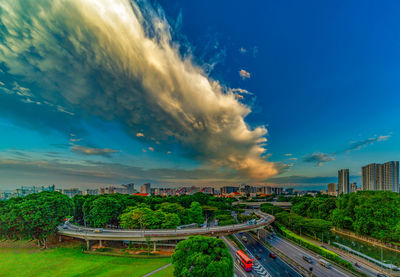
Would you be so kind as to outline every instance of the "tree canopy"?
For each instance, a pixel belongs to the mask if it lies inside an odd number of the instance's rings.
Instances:
[[[217,277],[229,277],[233,276],[233,260],[226,246],[222,240],[217,238],[201,236],[193,236],[185,240],[178,243],[173,254],[172,259],[174,266],[174,276],[183,277],[189,277],[193,276],[204,277],[212,276]]]
[[[56,232],[58,226],[64,221],[66,217],[70,215],[72,211],[72,202],[68,197],[57,192],[40,192],[42,193],[31,194],[25,197],[19,198],[14,198],[3,202],[0,211],[0,232],[3,237],[10,239],[10,238],[19,239],[37,239],[46,249],[48,237],[52,234]]]

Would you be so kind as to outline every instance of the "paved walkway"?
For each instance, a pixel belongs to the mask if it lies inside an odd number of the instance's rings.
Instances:
[[[147,277],[156,273],[172,265],[171,264],[171,263],[168,264],[163,266],[147,274],[142,276],[143,277]]]

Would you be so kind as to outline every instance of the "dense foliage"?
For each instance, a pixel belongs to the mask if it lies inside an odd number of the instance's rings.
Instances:
[[[322,219],[331,221],[334,227],[350,230],[362,235],[367,235],[385,241],[400,241],[400,194],[387,191],[360,191],[360,192],[341,195],[337,199],[329,196],[307,197],[308,196],[292,198],[292,212],[305,217]]]
[[[312,250],[312,251],[341,265],[344,266],[349,269],[354,269],[351,263],[342,259],[335,253],[329,250],[323,248],[297,235],[292,232],[284,227],[278,225],[278,230],[280,230],[281,234],[285,237],[308,249]]]
[[[224,242],[220,239],[211,237],[199,236],[193,236],[188,239],[180,242],[176,246],[172,259],[174,267],[174,276],[183,277],[189,277],[193,276],[202,277],[210,276],[219,277],[229,277],[233,276],[233,260]]]
[[[365,191],[361,192],[342,195],[337,202],[337,207],[332,213],[332,223],[339,228],[349,229],[359,234],[372,236],[372,237],[386,241],[400,240],[400,196],[398,193],[383,191]]]
[[[262,211],[270,214],[274,214],[278,222],[290,229],[299,233],[306,234],[316,238],[322,238],[323,236],[327,237],[332,227],[332,223],[328,221],[320,219],[312,219],[304,217],[294,213],[290,213],[279,207],[275,207],[270,204],[264,204],[260,207]]]
[[[295,197],[291,200],[293,205],[291,211],[297,214],[305,217],[322,219],[327,220],[331,220],[331,216],[332,212],[336,207],[336,198],[331,196],[322,195],[317,197],[307,196],[299,197]]]
[[[229,211],[232,207],[233,199],[217,198],[207,194],[199,193],[193,195],[189,195],[165,197],[157,196],[146,197],[120,194],[110,194],[93,196],[89,195],[78,195],[73,198],[74,206],[74,220],[79,224],[86,224],[93,227],[120,226],[127,228],[145,228],[149,229],[168,228],[177,228],[175,226],[194,223],[201,224],[207,219],[214,217],[217,211]]]
[[[49,236],[57,231],[57,226],[62,223],[65,219],[72,211],[72,202],[68,197],[57,192],[40,192],[23,197],[13,198],[6,201],[0,202],[0,233],[2,237],[9,239],[34,239],[38,240],[39,244],[46,248]]]

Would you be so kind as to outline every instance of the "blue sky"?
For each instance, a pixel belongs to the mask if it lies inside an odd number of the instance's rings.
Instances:
[[[400,3],[393,1],[322,1],[254,1],[247,3],[236,1],[160,1],[152,6],[145,2],[129,6],[128,1],[120,0],[111,5],[110,0],[61,2],[57,5],[48,0],[39,0],[37,6],[50,11],[43,16],[30,0],[23,5],[8,0],[0,5],[0,65],[0,190],[31,184],[55,184],[61,187],[81,186],[92,187],[108,184],[151,182],[157,184],[281,183],[311,188],[335,182],[338,168],[350,168],[352,179],[360,183],[360,169],[364,164],[400,159],[399,139],[400,119],[398,115],[400,59],[399,55],[400,33]],[[69,12],[61,13],[67,7]]]

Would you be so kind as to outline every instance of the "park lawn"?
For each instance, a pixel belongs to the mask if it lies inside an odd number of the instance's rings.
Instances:
[[[173,265],[172,265],[168,267],[150,276],[155,277],[171,277],[175,276],[173,274],[174,269]]]
[[[0,276],[21,276],[25,277],[32,276],[123,276],[141,276],[163,266],[171,262],[171,258],[140,258],[118,257],[105,256],[86,254],[82,253],[79,249],[60,247],[55,249],[42,250],[34,248],[0,248]],[[157,275],[160,276],[173,276],[171,275]],[[169,269],[165,269],[167,273]]]

